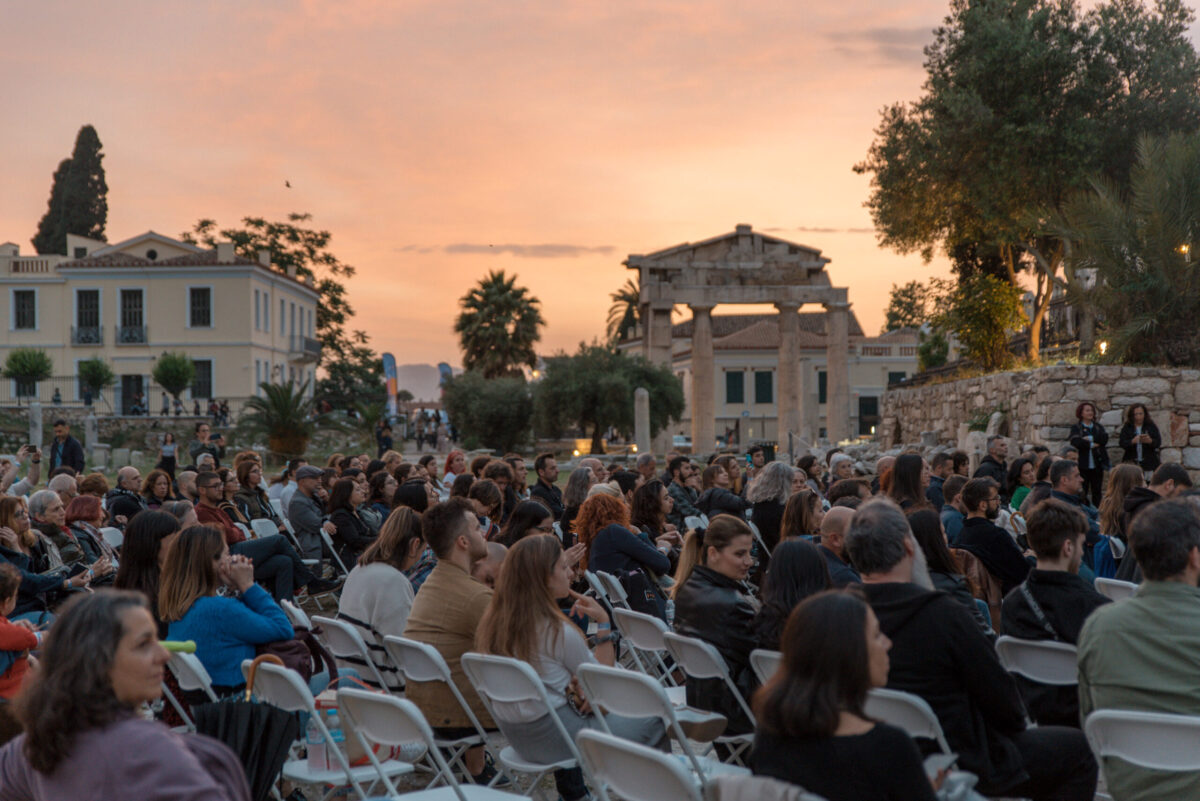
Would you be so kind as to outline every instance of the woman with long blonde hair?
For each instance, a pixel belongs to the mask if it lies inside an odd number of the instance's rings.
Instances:
[[[571,758],[551,715],[556,715],[572,738],[581,730],[597,726],[585,699],[579,694],[574,676],[580,665],[598,663],[612,666],[615,660],[610,621],[604,608],[594,599],[570,590],[574,566],[554,535],[525,536],[510,549],[499,572],[491,604],[480,623],[476,637],[476,648],[483,653],[515,658],[529,663],[542,679],[553,707],[549,713],[536,706],[523,703],[494,702],[494,719],[503,734],[524,759],[541,762],[554,762]],[[606,715],[607,726],[615,735],[644,744],[659,744],[664,738],[664,730],[657,718],[633,719]],[[567,801],[578,801],[589,796],[580,769],[574,768],[554,772],[559,794]],[[575,600],[570,615],[585,615],[597,624],[598,633],[593,654],[581,630],[562,613],[555,599],[569,596]]]

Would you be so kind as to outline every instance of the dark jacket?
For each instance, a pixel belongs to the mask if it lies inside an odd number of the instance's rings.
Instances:
[[[752,507],[752,520],[762,537],[768,549],[773,551],[780,539],[780,532],[785,505],[777,500],[756,501]]]
[[[1086,618],[1098,607],[1111,602],[1077,574],[1033,569],[1024,583],[1040,608],[1054,635],[1049,632],[1032,609],[1020,587],[1007,594],[1002,605],[1005,634],[1024,640],[1052,640],[1075,645]],[[1073,686],[1060,687],[1038,684],[1018,676],[1016,680],[1031,717],[1040,725],[1080,726],[1077,688]]]
[[[644,568],[655,574],[664,574],[670,571],[670,562],[669,557],[634,533],[619,525],[613,523],[597,532],[590,545],[588,555],[588,570],[607,572],[619,577],[621,573]]]
[[[530,490],[530,497],[539,499],[545,502],[556,521],[560,521],[563,515],[564,509],[562,491],[558,486],[548,484],[540,478]]]
[[[1005,594],[1025,580],[1031,565],[1025,558],[1010,535],[988,519],[975,517],[965,519],[956,547],[969,551],[981,561],[991,574],[1001,582],[1002,590]]]
[[[757,606],[747,593],[745,585],[698,564],[676,594],[674,627],[678,633],[703,640],[715,646],[725,661],[733,681],[748,702],[758,683],[749,664],[749,655],[757,646],[754,624]],[[753,732],[753,726],[734,697],[721,679],[694,679],[689,677],[687,681],[687,701],[689,705],[724,715],[730,721],[725,734]]]
[[[254,489],[246,488],[241,489],[233,496],[233,501],[241,513],[247,520],[264,519],[270,520],[278,528],[282,529],[284,525],[275,511],[265,491],[260,486]]]
[[[840,588],[848,585],[861,583],[861,577],[852,566],[840,558],[833,552],[822,544],[817,546],[824,557],[831,577],[833,587]]]
[[[1119,433],[1119,444],[1124,450],[1122,462],[1138,464],[1143,470],[1154,471],[1161,463],[1159,451],[1162,443],[1161,435],[1157,427],[1152,421],[1145,420],[1142,433],[1149,435],[1153,441],[1149,444],[1142,444],[1142,458],[1140,462],[1137,458],[1137,444],[1132,442],[1135,435],[1135,427],[1129,423],[1124,424]]]
[[[916,694],[928,702],[937,716],[951,749],[959,755],[958,766],[979,776],[979,790],[986,795],[999,794],[1027,779],[1020,753],[1010,738],[1025,729],[1024,709],[1016,684],[1000,663],[990,643],[966,610],[946,593],[928,591],[912,583],[865,584],[865,595],[879,620],[882,631],[892,642],[888,688]]]
[[[687,527],[685,521],[687,517],[698,516],[700,512],[696,505],[698,498],[698,493],[692,488],[674,481],[668,485],[668,493],[673,501],[673,509],[667,516],[668,522],[673,523],[680,532],[684,531]]]
[[[991,454],[987,454],[982,460],[972,477],[973,478],[989,477],[993,479],[998,483],[1001,496],[1006,498],[1007,480],[1007,466],[1002,462],[996,459]]]
[[[941,512],[945,502],[944,497],[943,487],[945,480],[938,476],[931,476],[929,486],[926,490],[925,495],[926,499],[932,504],[936,511]]]
[[[1129,491],[1124,500],[1123,506],[1124,514],[1124,529],[1127,535],[1137,514],[1148,505],[1163,500],[1162,496],[1147,487],[1134,487]],[[1141,569],[1131,548],[1126,550],[1125,554],[1120,563],[1115,578],[1135,583],[1141,583],[1143,579]]]
[[[1081,471],[1088,470],[1088,454],[1091,450],[1094,463],[1093,470],[1103,470],[1110,468],[1110,461],[1107,450],[1108,434],[1102,425],[1097,421],[1093,422],[1091,429],[1092,442],[1090,444],[1085,437],[1088,433],[1082,421],[1078,421],[1071,429],[1069,433],[1069,441],[1072,447],[1076,448],[1079,454],[1079,463]]]
[[[959,574],[953,574],[930,570],[930,576],[936,590],[944,592],[953,598],[969,612],[984,634],[990,638],[995,638],[994,630],[970,591],[965,577]]]
[[[1096,508],[1085,502],[1083,498],[1052,489],[1050,497],[1060,501],[1079,510],[1084,516],[1088,523],[1088,530],[1085,542],[1084,564],[1091,570],[1094,566],[1094,550],[1099,541],[1100,533],[1099,512]]]
[[[745,510],[750,504],[736,494],[727,489],[716,487],[710,487],[701,494],[696,502],[696,507],[704,514],[711,518],[719,514],[730,514],[736,517],[744,519]]]
[[[145,498],[139,494],[116,486],[108,492],[105,498],[105,509],[110,520],[114,520],[118,516],[125,516],[128,521],[139,512],[148,508]]]
[[[62,587],[63,582],[69,575],[69,570],[62,568],[46,573],[38,573],[29,556],[0,545],[0,562],[8,562],[18,569],[21,575],[21,581],[18,591],[17,604],[13,611],[13,616],[35,611],[46,611],[49,607],[49,596],[55,595]]]
[[[346,509],[338,509],[331,512],[329,520],[338,528],[332,536],[333,543],[346,567],[350,570],[356,564],[359,556],[375,539],[371,534],[369,529],[359,516]]]
[[[56,438],[52,441],[49,451],[49,461],[48,472],[64,465],[72,468],[81,475],[84,471],[85,461],[83,447],[77,439],[69,435],[61,444]]]

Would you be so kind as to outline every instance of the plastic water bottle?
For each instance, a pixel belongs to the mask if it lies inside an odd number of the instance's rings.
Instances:
[[[310,717],[306,727],[306,736],[307,762],[309,769],[313,771],[322,771],[327,770],[326,744],[323,735],[315,717]]]
[[[330,709],[326,711],[328,717],[326,723],[330,733],[331,743],[331,747],[344,750],[345,746],[345,734],[342,728],[337,709]],[[336,757],[327,748],[327,757],[329,764],[329,769],[334,769],[339,766]]]
[[[672,628],[675,615],[675,603],[673,599],[668,599],[665,604],[665,613],[667,626]]]

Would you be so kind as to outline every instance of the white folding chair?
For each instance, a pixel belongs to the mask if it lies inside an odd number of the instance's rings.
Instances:
[[[995,645],[998,656],[1005,669],[1040,684],[1063,686],[1073,686],[1078,684],[1077,650],[1075,646],[1060,642],[1024,640],[1008,636],[1000,636]]]
[[[555,535],[561,542],[563,539],[563,530],[560,522],[557,521],[552,524],[552,529]]]
[[[626,609],[613,609],[613,622],[625,641],[631,645],[630,651],[636,663],[641,670],[649,675],[656,676],[664,684],[673,687],[677,685],[671,670],[662,658],[662,654],[667,651],[662,636],[669,630],[665,622],[654,616]]]
[[[771,552],[767,546],[757,526],[752,521],[746,520],[754,538],[765,554],[769,556]]]
[[[286,761],[282,770],[283,777],[293,782],[332,787],[322,798],[327,801],[341,788],[352,787],[359,798],[366,801],[367,797],[359,783],[370,781],[372,788],[378,779],[375,763],[352,768],[342,748],[335,743],[323,717],[316,708],[312,693],[298,672],[263,661],[258,667],[254,684],[254,694],[263,701],[290,712],[307,712],[317,724],[325,741],[327,752],[334,755],[341,769],[321,770],[310,768],[306,759],[294,759]],[[411,773],[415,770],[412,764],[395,760],[387,760],[379,765],[379,770],[392,777]],[[245,660],[242,666],[244,674],[248,671],[252,660]]]
[[[667,731],[679,744],[695,777],[692,782],[706,788],[708,777],[716,773],[750,773],[747,769],[724,764],[714,759],[698,757],[690,746],[675,708],[661,685],[649,676],[629,670],[592,664],[581,665],[577,674],[585,696],[594,707],[602,707],[607,713],[634,718],[657,717]],[[604,715],[597,715],[596,719],[605,732],[611,733]]]
[[[203,692],[210,701],[215,702],[219,700],[212,687],[211,678],[202,664],[194,654],[179,652],[172,652],[167,664],[180,689],[185,692]],[[181,717],[188,731],[195,731],[194,720],[183,704],[169,689],[163,682],[164,696]]]
[[[752,725],[756,725],[756,719],[750,706],[732,679],[725,661],[715,647],[705,641],[673,632],[667,632],[663,634],[664,645],[687,675],[696,679],[721,679],[738,703]],[[730,752],[730,760],[738,764],[744,764],[740,756],[753,742],[753,733],[734,735],[722,735],[714,741],[726,745]]]
[[[596,575],[608,598],[614,609],[619,608],[629,609],[628,596],[627,592],[615,575],[601,571],[596,571]]]
[[[605,733],[589,730],[579,732],[577,743],[587,769],[604,785],[611,788],[623,799],[630,801],[661,801],[666,798],[675,801],[703,801],[704,797],[694,778],[677,758]],[[604,798],[608,799],[607,790],[601,790]]]
[[[1166,771],[1200,771],[1200,717],[1194,716],[1121,710],[1098,710],[1089,715],[1084,724],[1084,731],[1093,752],[1103,767],[1105,757],[1114,757],[1146,769]]]
[[[324,545],[331,553],[333,562],[340,570],[342,576],[347,576],[349,571],[344,563],[341,559],[336,549],[329,533],[322,527],[318,529]]]
[[[702,528],[706,528],[706,524],[701,516],[687,516],[684,520],[685,529],[690,530]]]
[[[255,539],[258,535],[253,532],[249,527],[242,523],[234,521],[234,524],[242,533],[246,539]]]
[[[283,600],[278,603],[288,618],[294,629],[299,628],[311,631],[313,630],[312,622],[305,611],[290,601]],[[319,636],[318,640],[325,644]]]
[[[600,580],[597,574],[590,570],[584,572],[584,578],[589,587],[598,600],[606,601],[613,606],[613,601],[609,599],[606,587]]]
[[[468,749],[482,744],[498,760],[498,750],[491,746],[487,733],[453,680],[450,669],[441,654],[431,645],[389,634],[384,639],[384,646],[390,658],[399,668],[407,682],[439,682],[448,688],[477,734],[453,739],[435,737],[434,741],[437,747],[449,753],[448,762],[459,769],[469,782],[474,782],[462,758]],[[498,770],[491,786],[506,778]]]
[[[333,655],[340,660],[347,662],[353,667],[365,671],[364,681],[384,691],[390,691],[391,687],[376,664],[369,648],[358,630],[352,625],[344,621],[322,616],[314,616],[311,620],[323,630],[325,644]],[[384,650],[382,655],[386,659],[390,659]]]
[[[279,498],[273,498],[269,501],[272,508],[279,517],[286,522],[287,517],[282,502]]]
[[[120,529],[113,527],[101,527],[100,532],[104,540],[114,549],[118,549],[122,546],[123,540],[123,533]]]
[[[497,757],[507,773],[533,776],[530,786],[531,794],[538,794],[540,781],[549,771],[579,767],[587,775],[574,742],[559,717],[551,711],[553,707],[543,683],[529,664],[516,659],[468,652],[462,656],[461,663],[464,671],[502,732],[505,726],[497,716],[493,706],[495,702],[536,704],[547,711],[560,736],[571,754],[571,758],[555,762],[537,762],[523,758],[512,745],[504,748]]]
[[[262,538],[280,534],[278,527],[271,520],[264,518],[258,518],[251,521],[250,526],[256,538]]]
[[[1098,578],[1095,579],[1095,588],[1098,592],[1115,601],[1123,600],[1134,596],[1139,586],[1135,583],[1109,578]]]
[[[766,649],[754,649],[750,655],[750,664],[761,684],[766,684],[782,664],[782,654],[778,651]]]
[[[363,747],[390,796],[399,797],[399,791],[374,754],[371,743],[394,747],[417,741],[424,745],[436,771],[433,779],[424,790],[404,793],[403,798],[416,801],[503,801],[518,796],[487,787],[458,784],[450,765],[443,757],[429,725],[416,705],[410,701],[392,696],[351,688],[342,688],[337,691],[340,712]],[[438,783],[444,781],[447,786],[433,789]]]
[[[896,690],[882,689],[870,690],[863,710],[868,717],[879,719],[904,730],[913,738],[924,738],[936,741],[943,754],[948,754],[952,752],[945,738],[940,722],[930,706],[924,699],[914,694]]]

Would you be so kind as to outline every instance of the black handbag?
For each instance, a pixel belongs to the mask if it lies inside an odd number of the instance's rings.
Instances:
[[[667,598],[662,589],[643,566],[632,570],[622,570],[616,575],[627,595],[627,602],[632,610],[641,613],[650,615],[666,621],[666,608]]]

